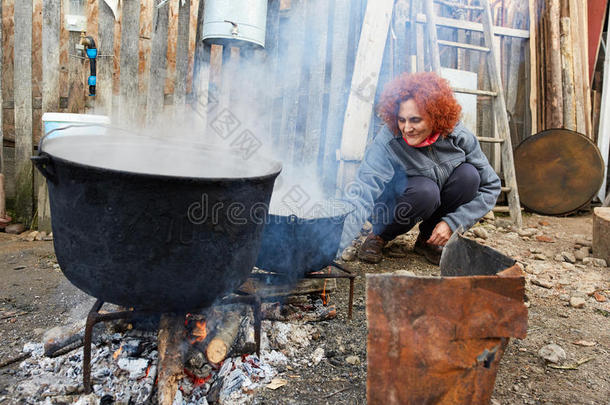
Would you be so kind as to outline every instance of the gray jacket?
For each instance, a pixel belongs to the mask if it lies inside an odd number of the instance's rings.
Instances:
[[[474,199],[442,218],[454,232],[460,225],[466,230],[493,208],[500,192],[500,180],[483,153],[475,136],[463,124],[459,123],[447,137],[441,137],[432,145],[421,148],[415,148],[408,146],[401,136],[395,136],[386,125],[381,129],[367,148],[362,162],[356,174],[356,179],[345,187],[345,196],[356,208],[346,219],[341,240],[341,250],[348,246],[371,214],[374,204],[384,191],[385,187],[399,171],[406,172],[407,178],[414,176],[425,176],[435,181],[441,190],[455,168],[465,162],[472,164],[478,171],[481,178],[479,189]]]

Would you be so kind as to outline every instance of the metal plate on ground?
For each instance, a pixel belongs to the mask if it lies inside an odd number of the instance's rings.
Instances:
[[[549,129],[527,138],[519,144],[515,151],[515,165],[516,175],[521,204],[525,207],[537,213],[551,215],[558,215],[570,213],[588,204],[598,191],[602,183],[604,170],[603,160],[597,147],[590,139],[576,132],[564,129]]]

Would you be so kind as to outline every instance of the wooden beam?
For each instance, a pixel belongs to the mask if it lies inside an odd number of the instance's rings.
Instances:
[[[285,28],[290,35],[282,35],[280,39],[282,48],[287,49],[285,54],[286,62],[280,79],[283,84],[283,98],[280,145],[279,150],[284,156],[283,162],[288,165],[293,163],[295,158],[295,144],[297,140],[297,121],[302,111],[303,106],[299,102],[299,92],[303,67],[304,50],[306,41],[305,10],[305,0],[292,0],[291,6],[289,23],[281,21],[280,31]]]
[[[438,44],[437,24],[436,22],[437,18],[436,12],[434,6],[433,0],[425,0],[425,6],[427,21],[427,28],[428,48],[431,61],[432,72],[433,71],[440,74],[441,65]]]
[[[575,97],[574,74],[573,63],[572,34],[571,21],[570,17],[561,17],[560,24],[561,40],[560,38],[561,54],[561,68],[563,85],[562,87],[564,128],[575,131],[576,129],[576,104]]]
[[[137,125],[138,121],[137,111],[138,107],[138,66],[140,5],[140,1],[121,1],[122,13],[121,34],[120,69],[120,87],[119,110],[119,125],[131,126]]]
[[[200,127],[205,137],[209,136],[209,131],[207,130],[208,120],[208,113],[211,106],[209,105],[210,99],[209,89],[210,69],[210,60],[211,46],[203,42],[202,37],[205,1],[201,0],[198,5],[197,22],[195,40],[195,46],[193,90],[195,94],[194,103],[192,107],[200,123]]]
[[[68,113],[84,113],[85,101],[85,93],[84,78],[86,68],[85,63],[86,58],[83,53],[76,49],[80,42],[80,32],[69,32],[68,51]]]
[[[559,0],[548,0],[548,17],[549,29],[548,31],[549,37],[546,43],[546,48],[549,59],[545,62],[549,76],[546,81],[547,89],[547,97],[545,101],[547,114],[546,120],[547,128],[562,128],[564,123],[563,120],[563,97],[562,86],[561,63],[560,30],[560,15]]]
[[[176,49],[176,78],[174,90],[174,104],[176,108],[176,113],[184,113],[187,87],[187,80],[189,61],[189,30],[190,20],[191,0],[186,0],[184,4],[180,3],[178,23],[178,33]]]
[[[103,1],[99,4],[98,19],[98,27],[99,36],[97,65],[97,79],[96,112],[110,116],[112,114],[114,55],[114,38],[115,20],[114,15],[110,7]]]
[[[153,25],[150,71],[146,107],[146,122],[148,126],[160,119],[163,108],[166,73],[167,38],[169,14],[169,4],[165,3],[161,8],[155,8]]]
[[[529,42],[529,48],[530,62],[529,66],[530,72],[530,83],[529,101],[531,116],[531,134],[538,132],[538,95],[539,81],[540,79],[538,73],[538,59],[536,50],[538,39],[536,32],[539,24],[535,23],[538,19],[536,10],[537,8],[534,1],[529,1],[529,18],[530,22],[529,27],[529,33],[530,37]]]
[[[343,123],[341,118],[345,115],[347,89],[346,85],[349,42],[349,29],[345,28],[349,26],[352,6],[350,0],[335,0],[332,24],[332,39],[330,83],[329,108],[324,146],[324,158],[321,166],[324,180],[324,191],[334,196],[336,185],[336,178],[331,174],[336,173],[338,167],[336,152],[340,145],[340,133]]]
[[[33,152],[32,143],[32,26],[33,5],[31,1],[17,1],[14,6],[15,10],[14,19],[15,23],[14,32],[15,43],[14,56],[14,80],[13,84],[15,107],[15,130],[16,144],[15,157],[17,186],[15,208],[17,219],[30,225],[32,219],[33,197],[33,173],[30,158]]]
[[[351,85],[343,126],[341,148],[341,159],[360,161],[363,157],[367,139],[380,70],[394,2],[390,0],[382,0],[367,3],[364,22],[362,27]]]
[[[307,23],[309,40],[307,44],[309,51],[313,50],[313,58],[309,62],[309,81],[307,114],[305,127],[303,151],[299,153],[298,160],[301,164],[314,164],[318,167],[318,157],[320,149],[320,142],[323,141],[322,134],[324,99],[324,92],[326,73],[328,27],[329,2],[307,2]]]
[[[60,26],[61,22],[60,15],[61,0],[45,0],[43,3],[42,15],[43,19],[42,32],[42,64],[43,68],[42,77],[42,112],[55,112],[59,111],[60,94],[59,93],[59,73],[60,65],[59,61],[60,45]],[[48,197],[48,193],[45,180],[41,179],[37,194],[38,218],[38,229],[47,232],[51,232],[50,213],[50,207]],[[42,136],[44,136],[44,125],[42,122]]]

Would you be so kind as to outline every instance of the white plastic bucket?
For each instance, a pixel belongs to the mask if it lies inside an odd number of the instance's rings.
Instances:
[[[48,112],[43,114],[42,119],[44,126],[44,134],[49,138],[60,136],[73,135],[82,135],[86,134],[97,135],[105,135],[107,128],[104,126],[110,124],[110,118],[103,115],[60,113]]]

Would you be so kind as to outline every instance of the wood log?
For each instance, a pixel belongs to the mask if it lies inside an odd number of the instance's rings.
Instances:
[[[547,128],[561,128],[563,125],[563,98],[562,85],[561,62],[560,29],[560,15],[559,0],[548,0],[548,18],[549,36],[546,45],[546,49],[548,58],[545,62],[548,67],[546,108],[547,110]]]
[[[66,325],[54,327],[46,332],[43,337],[43,342],[44,354],[49,357],[55,357],[56,353],[62,349],[73,344],[82,343],[84,336],[85,324],[86,320],[84,319]]]
[[[561,65],[563,85],[562,87],[564,128],[571,130],[576,130],[576,113],[574,81],[573,58],[571,26],[571,19],[568,17],[562,17],[560,22],[561,34]]]
[[[216,329],[214,337],[210,340],[206,349],[206,356],[209,362],[216,364],[218,364],[224,360],[230,352],[233,345],[238,335],[242,318],[241,311],[229,310],[224,315],[222,320]]]
[[[301,279],[296,285],[288,284],[273,284],[269,285],[256,278],[251,277],[240,287],[240,291],[255,295],[264,300],[275,299],[282,297],[306,295],[310,294],[321,293],[326,288],[325,292],[331,292],[335,290],[337,286],[336,279]]]
[[[184,315],[168,314],[163,314],[159,323],[158,342],[159,361],[158,374],[158,404],[163,405],[172,405],[181,380],[184,378],[183,345],[183,340],[185,335],[184,320]]]
[[[593,218],[593,237],[592,248],[594,256],[603,259],[608,263],[610,263],[610,207],[598,207],[594,209]]]

